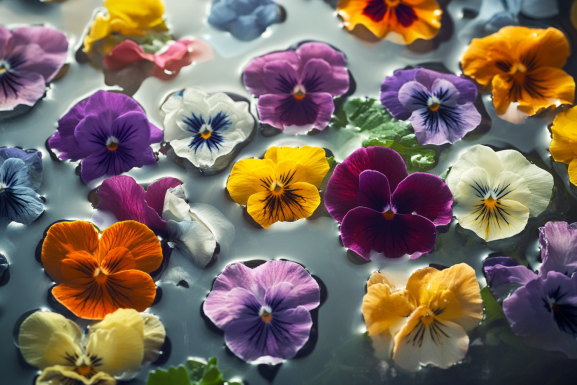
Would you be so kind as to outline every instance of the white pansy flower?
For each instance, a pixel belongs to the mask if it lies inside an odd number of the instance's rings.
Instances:
[[[237,146],[248,140],[256,126],[256,121],[250,113],[248,101],[235,101],[225,93],[217,93],[210,95],[197,88],[189,88],[170,96],[161,108],[161,113],[164,117],[164,141],[169,142],[177,156],[188,160],[196,167],[202,169],[225,168],[232,159],[222,158],[233,153]]]
[[[522,154],[514,150],[505,150],[497,152],[486,146],[475,145],[461,155],[451,170],[447,179],[447,183],[457,204],[454,208],[454,213],[462,227],[473,231],[487,242],[511,237],[523,231],[530,216],[538,216],[546,209],[551,198],[554,182],[551,174],[529,162]]]

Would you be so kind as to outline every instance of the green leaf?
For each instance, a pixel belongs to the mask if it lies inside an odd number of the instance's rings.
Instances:
[[[482,297],[485,310],[485,317],[482,322],[482,326],[488,325],[497,320],[505,318],[505,316],[501,306],[494,298],[490,291],[489,287],[487,286],[481,290],[481,297]]]
[[[435,164],[436,150],[428,146],[407,147],[392,140],[369,139],[362,142],[363,147],[376,146],[389,147],[396,151],[401,155],[407,166],[408,171],[411,172],[424,171],[432,168]]]
[[[185,363],[185,365],[189,373],[190,379],[195,383],[196,383],[202,380],[204,371],[207,364],[201,361],[190,359]]]
[[[208,362],[204,370],[202,380],[198,385],[223,385],[225,382],[222,376],[219,368],[217,364],[217,357],[213,357],[208,360]]]
[[[189,378],[189,374],[186,368],[182,365],[175,367],[169,367],[168,370],[160,369],[150,372],[146,384],[149,385],[191,385],[191,382]]]
[[[334,161],[334,157],[328,157],[327,160],[330,166],[329,170],[323,179],[321,183],[320,190],[324,191],[329,180],[333,173],[335,168],[338,163],[339,162]]]

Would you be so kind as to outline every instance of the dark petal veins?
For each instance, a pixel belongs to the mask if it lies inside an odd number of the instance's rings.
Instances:
[[[415,327],[409,334],[406,338],[406,343],[411,344],[415,347],[422,347],[423,342],[425,337],[428,332],[432,340],[436,345],[442,344],[442,337],[450,338],[448,334],[443,330],[446,326],[442,322],[435,320],[429,325],[425,325],[419,320],[418,324]]]
[[[278,109],[279,119],[283,124],[288,125],[305,126],[303,125],[313,124],[317,118],[320,108],[320,106],[315,103],[307,94],[302,100],[298,100],[291,95],[283,99]]]
[[[286,74],[280,73],[277,76],[277,82],[275,88],[279,93],[286,94],[292,94],[295,88],[298,84],[298,79],[294,78],[291,74],[287,73]]]
[[[14,95],[14,98],[18,98],[18,89],[24,85],[20,80],[19,76],[17,75],[18,67],[24,63],[24,60],[21,55],[14,55],[7,60],[10,70],[5,71],[4,73],[0,74],[0,95],[3,95],[5,101],[9,98],[11,94]]]
[[[231,127],[232,123],[226,113],[220,111],[214,116],[209,118],[207,123],[202,116],[197,117],[194,113],[191,117],[187,117],[184,121],[187,125],[187,130],[194,134],[193,138],[188,146],[194,149],[195,153],[204,145],[208,146],[209,151],[217,150],[222,147],[223,137],[219,132],[226,131]],[[212,131],[211,136],[207,139],[202,138],[200,131],[201,127],[205,124],[211,126]]]
[[[577,335],[577,306],[566,303],[557,303],[567,296],[567,293],[561,293],[561,287],[559,286],[555,289],[550,291],[547,298],[542,298],[544,305],[548,312],[552,312],[556,323],[560,330],[571,335]],[[550,306],[549,299],[554,300],[554,305]]]
[[[400,3],[394,8],[397,19],[400,24],[404,27],[408,27],[412,25],[418,18],[413,8],[407,5]]]
[[[358,202],[360,206],[367,207],[377,211],[383,212],[391,204],[391,195],[389,183],[387,177],[378,171],[370,170],[364,170],[359,177],[359,183]]]
[[[380,22],[384,17],[386,13],[388,8],[384,0],[370,0],[367,5],[363,10],[363,14],[367,16],[376,22]]]
[[[433,111],[428,108],[424,109],[420,112],[428,132],[435,134],[439,132],[440,128],[440,123],[444,122],[449,131],[460,131],[459,126],[463,124],[462,119],[456,108],[444,105],[441,105],[437,111]]]
[[[296,218],[300,217],[302,212],[304,211],[303,206],[306,202],[305,198],[299,194],[300,189],[291,188],[285,188],[282,194],[278,195],[270,193],[264,201],[263,216],[268,219],[273,223],[279,221],[285,220],[285,218]]]
[[[322,74],[320,74],[315,71],[314,73],[307,73],[304,79],[302,79],[302,83],[307,93],[320,92],[324,92],[323,85],[323,79]]]

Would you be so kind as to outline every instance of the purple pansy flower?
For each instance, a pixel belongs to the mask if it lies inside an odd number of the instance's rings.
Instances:
[[[436,144],[453,143],[478,126],[481,121],[481,116],[473,104],[477,97],[477,88],[473,81],[453,75],[445,74],[430,70],[419,68],[418,69],[400,70],[395,71],[394,75],[386,78],[381,87],[381,102],[393,116],[396,120],[404,120],[409,119],[415,131],[416,137],[420,144]]]
[[[271,125],[289,134],[302,134],[314,129],[322,130],[329,124],[334,108],[333,98],[345,94],[349,88],[349,76],[344,55],[324,43],[310,42],[301,45],[298,49],[272,53],[256,58],[248,65],[243,74],[244,85],[255,96],[259,97],[257,107],[261,121]]]
[[[156,164],[156,159],[150,145],[163,141],[163,131],[149,122],[144,112],[135,100],[125,95],[117,93],[104,91],[98,91],[72,108],[69,112],[60,119],[57,133],[49,139],[49,147],[60,152],[59,157],[64,160],[68,159],[75,161],[82,159],[81,178],[85,183],[106,175],[118,175],[135,167]]]
[[[295,356],[297,352],[308,340],[312,324],[310,311],[320,305],[320,289],[318,284],[303,267],[293,262],[285,261],[270,261],[252,269],[239,262],[228,265],[215,281],[212,290],[203,306],[205,314],[221,329],[225,331],[225,342],[234,354],[246,362],[276,364]]]
[[[0,25],[0,111],[11,111],[19,105],[33,106],[45,93],[46,86],[56,75],[64,64],[67,56],[68,42],[66,37],[62,32],[42,26],[21,27],[12,31]]]
[[[387,258],[399,258],[406,255],[416,258],[432,250],[436,241],[436,226],[449,224],[452,218],[452,209],[453,197],[447,185],[437,176],[426,173],[415,173],[408,175],[406,166],[401,156],[392,149],[383,147],[369,147],[356,150],[342,163],[337,166],[327,185],[324,197],[326,207],[332,217],[340,223],[343,245],[369,260],[372,250],[382,254]]]

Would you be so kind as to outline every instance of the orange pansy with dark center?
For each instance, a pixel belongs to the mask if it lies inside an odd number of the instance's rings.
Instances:
[[[574,100],[575,84],[573,78],[562,70],[570,54],[570,46],[564,34],[555,28],[537,29],[510,26],[502,28],[499,32],[481,39],[473,39],[461,62],[464,74],[473,78],[481,85],[492,85],[493,101],[499,115],[504,115],[504,119],[517,123],[514,113],[517,108],[523,114],[531,116],[545,108],[563,103],[572,104]]]
[[[431,39],[436,36],[440,28],[440,23],[442,12],[439,6],[435,0],[339,0],[337,7],[338,14],[343,18],[345,27],[351,31],[359,24],[363,25],[379,38],[389,37],[393,42],[400,44],[409,44],[418,38]]]
[[[81,221],[57,223],[49,229],[42,247],[42,262],[47,274],[59,285],[52,290],[54,297],[76,315],[83,318],[100,319],[120,308],[125,308],[143,311],[149,307],[154,300],[156,292],[155,284],[149,274],[159,268],[163,258],[160,243],[155,234],[146,226],[134,221],[118,222],[104,231],[99,240],[99,234],[91,223]]]

